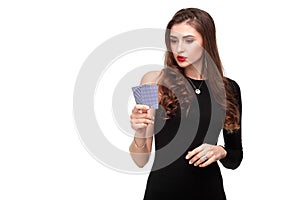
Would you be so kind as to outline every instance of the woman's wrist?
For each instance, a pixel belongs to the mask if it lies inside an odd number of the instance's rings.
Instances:
[[[225,148],[226,147],[224,147],[220,145],[217,145],[221,148],[222,154],[222,155],[221,159],[225,158],[227,156],[227,152]]]
[[[146,131],[146,129],[137,129],[139,130],[135,130],[135,136],[141,138],[141,137],[145,137]]]

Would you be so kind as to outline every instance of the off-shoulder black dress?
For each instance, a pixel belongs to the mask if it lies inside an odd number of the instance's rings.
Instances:
[[[200,110],[200,121],[197,117],[197,112],[192,105],[188,115],[184,115],[178,114],[170,119],[164,120],[164,109],[160,108],[156,111],[155,126],[155,157],[152,169],[149,175],[145,192],[144,200],[168,200],[173,199],[192,200],[222,200],[226,199],[223,185],[223,181],[218,162],[215,162],[206,167],[197,167],[189,164],[185,157],[189,151],[199,146],[203,143],[208,130],[215,132],[217,136],[223,131],[224,143],[224,147],[227,152],[227,156],[220,161],[224,167],[231,169],[237,168],[241,163],[243,156],[241,134],[241,129],[232,133],[228,133],[223,127],[223,121],[217,117],[213,117],[212,107],[214,101],[209,92],[209,86],[207,81],[190,79],[197,87],[203,81],[201,88],[201,94],[197,95],[198,104],[194,104],[194,106],[199,106],[198,113]],[[228,82],[233,90],[240,112],[242,111],[241,96],[239,85],[234,81],[228,78]],[[187,148],[179,154],[177,149],[180,149],[180,142],[175,145],[172,142],[177,134],[182,134],[187,140],[182,144],[187,144],[192,134],[192,140]],[[169,159],[170,163],[164,162],[174,154],[178,154],[175,160]],[[199,125],[195,130],[194,135],[190,131],[195,127],[195,123]],[[164,150],[163,153],[158,154],[159,150]],[[186,124],[182,127],[178,124]],[[216,138],[215,144],[218,143]]]

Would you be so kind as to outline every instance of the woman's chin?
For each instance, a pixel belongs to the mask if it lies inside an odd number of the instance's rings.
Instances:
[[[185,68],[189,66],[190,64],[186,62],[177,62],[178,66],[181,68]]]

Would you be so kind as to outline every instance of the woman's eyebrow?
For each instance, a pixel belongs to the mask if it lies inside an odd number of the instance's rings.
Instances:
[[[183,36],[183,38],[193,37],[194,38],[196,36],[190,35],[185,35],[187,36]]]
[[[183,38],[187,38],[191,37],[194,38],[196,36],[190,35],[185,35],[187,36],[183,36]],[[178,38],[176,36],[172,35],[170,35],[170,37],[174,38]]]

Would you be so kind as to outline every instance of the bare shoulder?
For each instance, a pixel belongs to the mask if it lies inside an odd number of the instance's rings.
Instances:
[[[157,84],[160,77],[162,73],[161,71],[150,71],[146,73],[145,73],[142,78],[141,80],[141,84]]]

